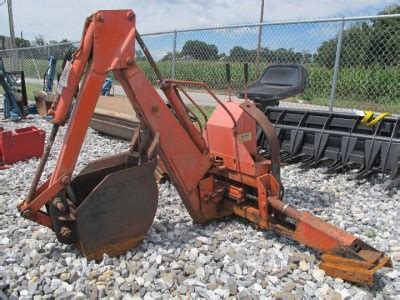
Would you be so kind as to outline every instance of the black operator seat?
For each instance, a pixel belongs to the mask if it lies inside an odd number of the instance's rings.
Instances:
[[[275,106],[279,104],[279,100],[293,96],[303,91],[306,85],[306,71],[304,66],[299,64],[278,64],[276,65],[270,65],[260,77],[259,79],[248,87],[247,94],[248,99],[255,101],[263,109],[268,106]],[[238,98],[244,98],[245,96],[244,90],[238,94]]]

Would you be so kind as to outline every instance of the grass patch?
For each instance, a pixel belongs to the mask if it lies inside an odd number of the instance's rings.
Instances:
[[[366,109],[378,111],[400,112],[400,68],[386,68],[373,66],[366,68],[357,67],[340,69],[336,95],[335,106],[349,108]],[[185,80],[202,81],[206,83],[217,92],[225,93],[226,83],[224,62],[196,61],[177,61],[176,66],[176,79]],[[333,70],[319,66],[310,64],[306,66],[308,75],[307,86],[304,92],[300,94],[297,98],[316,105],[328,105],[333,74]],[[21,60],[21,65],[25,73],[26,78],[42,78],[47,68],[48,63],[47,59],[29,59]],[[231,63],[231,68],[233,89],[239,92],[243,87],[243,63]],[[145,61],[138,61],[139,65],[151,81],[156,85],[156,78],[149,64]],[[172,62],[159,62],[158,66],[161,72],[166,78],[170,78],[172,74]],[[249,82],[256,80],[262,70],[257,70],[255,64],[249,63]],[[33,90],[41,90],[40,84],[27,84],[29,100],[33,100]],[[57,64],[57,73],[61,73],[61,60]]]

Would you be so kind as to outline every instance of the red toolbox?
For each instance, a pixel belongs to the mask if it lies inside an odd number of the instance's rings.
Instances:
[[[45,131],[32,126],[32,127],[21,128],[14,131],[5,131],[4,128],[0,127],[0,166],[14,163],[18,161],[29,159],[33,157],[40,157],[44,150],[45,135]]]

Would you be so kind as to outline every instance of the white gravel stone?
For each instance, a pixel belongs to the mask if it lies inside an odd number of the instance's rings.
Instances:
[[[300,260],[299,266],[300,270],[306,272],[304,271],[308,271],[310,267],[310,264],[303,260],[301,262]]]
[[[11,240],[7,237],[4,237],[0,239],[0,245],[7,245],[10,241]]]
[[[163,256],[159,255],[155,258],[157,259],[155,260],[157,264],[161,264],[162,260],[162,257]]]
[[[319,269],[315,269],[312,274],[313,278],[319,282],[324,282],[325,276],[325,272],[323,270]]]
[[[341,295],[343,299],[348,299],[351,297],[351,293],[347,290],[349,289],[343,288],[340,292]]]
[[[400,192],[386,192],[379,178],[372,178],[361,185],[347,180],[345,173],[326,177],[320,169],[303,170],[297,165],[289,165],[282,168],[282,181],[285,186],[285,201],[302,210],[312,212],[341,228],[353,232],[368,243],[392,256],[394,266],[392,270],[382,270],[378,275],[378,283],[374,286],[355,285],[324,275],[320,269],[317,252],[270,232],[259,232],[240,218],[227,218],[203,225],[193,224],[175,188],[169,183],[159,185],[159,205],[153,225],[141,244],[117,258],[104,257],[103,262],[87,261],[73,245],[63,245],[57,241],[52,231],[20,217],[15,207],[26,195],[37,165],[38,159],[15,163],[10,169],[0,170],[0,288],[6,297],[27,299],[58,298],[63,299],[112,298],[117,299],[196,298],[224,299],[230,297],[241,299],[262,299],[280,295],[285,299],[317,298],[336,299],[346,298],[365,299],[396,299],[400,297],[400,229],[398,217],[400,213]],[[85,166],[89,160],[122,152],[128,148],[130,142],[101,135],[89,129],[77,166],[75,174]],[[44,120],[36,116],[17,123],[0,120],[0,127],[13,128],[34,125],[45,130],[49,135],[50,125]],[[54,144],[54,150],[45,169],[43,178],[53,171],[65,128],[61,126],[60,133]]]

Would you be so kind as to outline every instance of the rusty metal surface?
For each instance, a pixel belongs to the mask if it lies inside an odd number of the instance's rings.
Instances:
[[[145,164],[128,168],[120,171],[114,172],[108,175],[92,190],[84,201],[78,207],[76,211],[76,225],[79,242],[79,247],[82,253],[90,259],[101,259],[104,252],[112,256],[121,254],[138,244],[143,238],[152,224],[157,209],[158,197],[158,188],[154,177],[154,173],[156,166],[156,159]]]
[[[340,257],[333,255],[327,254],[322,255],[322,263],[320,267],[325,271],[327,275],[334,277],[338,277],[351,282],[361,283],[366,284],[370,286],[374,284],[374,274],[380,269],[384,267],[392,267],[392,264],[390,258],[386,256],[381,257],[375,264],[371,265],[362,261]]]
[[[275,129],[266,116],[257,108],[255,104],[249,101],[246,101],[242,103],[241,102],[240,107],[251,116],[255,120],[262,130],[267,138],[267,142],[269,146],[271,157],[272,173],[279,184],[281,188],[281,193],[283,193],[283,185],[281,184],[280,169],[280,149],[278,137],[276,133]]]
[[[33,179],[27,196],[25,201],[28,205],[30,203],[38,185],[45,166],[48,159],[59,128],[59,125],[53,124],[52,129],[43,153],[41,158],[37,169]]]
[[[70,185],[75,194],[77,199],[83,201],[95,187],[97,185],[104,179],[104,177],[114,172],[120,171],[124,169],[129,167],[136,166],[138,162],[137,156],[130,155],[129,156],[127,152],[119,154],[99,159],[92,161],[73,179]]]

